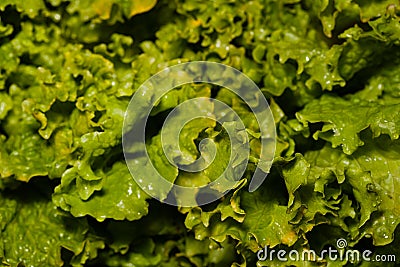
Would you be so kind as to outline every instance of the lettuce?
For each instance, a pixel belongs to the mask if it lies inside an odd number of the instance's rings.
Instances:
[[[382,263],[382,267],[399,265],[400,183],[400,9],[397,1],[316,0],[188,1],[80,0],[4,0],[0,5],[0,266],[354,266],[371,266],[371,262],[319,259],[313,262],[280,261],[276,258],[260,261],[256,254],[262,248],[318,252],[336,245],[337,239],[346,239],[348,249],[371,250],[373,255],[394,254],[395,261]],[[128,148],[128,156],[135,157],[138,170],[134,178],[145,179],[148,175],[143,167],[152,163],[165,178],[179,186],[195,187],[211,183],[226,169],[231,151],[241,165],[247,155],[242,147],[231,147],[226,129],[240,132],[238,125],[230,123],[220,124],[205,118],[192,121],[183,128],[178,138],[182,154],[176,153],[176,146],[166,146],[166,153],[180,165],[190,166],[201,154],[210,167],[195,173],[182,170],[170,163],[163,150],[162,137],[172,144],[176,137],[176,131],[161,133],[162,124],[171,110],[190,99],[200,97],[214,98],[225,103],[240,116],[248,134],[250,150],[246,170],[229,193],[217,201],[200,207],[169,206],[152,199],[135,182],[127,168],[122,145],[124,116],[130,100],[143,82],[168,66],[199,60],[223,63],[241,71],[254,81],[268,100],[276,128],[276,146],[273,164],[266,181],[254,192],[249,192],[250,180],[258,164],[267,172],[270,166],[263,165],[260,127],[248,105],[228,90],[214,85],[198,83],[176,87],[158,101],[152,109],[146,130],[146,145],[150,160],[133,144]],[[197,116],[204,107],[200,105],[191,107],[182,117]],[[199,151],[199,142],[206,137],[215,143],[216,151],[206,145]],[[143,94],[143,110],[154,94]],[[162,193],[165,198],[174,196],[168,187]],[[195,195],[189,197],[194,204],[197,200]]]

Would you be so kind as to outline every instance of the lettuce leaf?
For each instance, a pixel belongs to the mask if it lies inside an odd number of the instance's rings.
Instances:
[[[389,105],[373,103],[368,103],[361,101],[350,101],[337,97],[325,95],[318,99],[306,105],[304,109],[296,114],[299,121],[306,126],[310,123],[323,123],[322,129],[318,130],[313,134],[313,138],[317,139],[319,138],[331,142],[333,147],[341,146],[345,154],[351,154],[360,146],[364,144],[358,134],[365,129],[370,128],[375,138],[383,134],[388,134],[392,140],[399,139],[400,129],[400,121],[397,115],[400,111],[400,105],[396,104],[389,104]]]
[[[399,131],[400,96],[399,53],[399,9],[397,1],[309,0],[200,1],[44,0],[33,1],[7,0],[0,4],[0,265],[9,266],[172,266],[341,266],[352,265],[369,266],[370,262],[341,262],[326,260],[311,262],[258,261],[256,253],[261,247],[302,251],[313,249],[318,252],[342,238],[347,240],[349,248],[367,248],[377,254],[395,254],[398,259],[387,266],[397,266],[400,258],[397,246],[399,235]],[[130,99],[144,81],[167,66],[195,60],[215,61],[237,68],[256,82],[268,100],[276,123],[277,145],[273,166],[267,179],[256,192],[248,193],[248,183],[261,157],[260,131],[254,116],[244,102],[226,89],[204,84],[191,84],[176,88],[162,98],[152,109],[145,142],[151,159],[137,157],[138,172],[133,174],[135,178],[149,179],[142,167],[152,163],[171,182],[190,187],[208,184],[223,172],[231,151],[241,162],[246,155],[241,147],[230,147],[228,136],[221,126],[236,128],[234,124],[220,125],[211,120],[200,119],[187,124],[180,133],[178,140],[184,152],[181,159],[172,146],[166,150],[181,165],[189,166],[203,154],[209,160],[214,153],[210,148],[200,151],[198,146],[203,138],[212,138],[218,149],[215,160],[208,169],[195,173],[185,172],[170,164],[162,149],[160,127],[167,114],[184,101],[198,97],[214,97],[235,110],[242,119],[249,137],[250,154],[244,177],[234,177],[237,181],[232,191],[216,202],[200,207],[168,207],[153,200],[135,183],[124,162],[121,143],[124,114]],[[202,106],[193,106],[185,116],[197,115]],[[143,98],[143,109],[154,93],[150,91]],[[175,140],[176,131],[167,133],[168,142]],[[164,188],[164,197],[171,196],[170,188]],[[196,202],[196,194],[189,198]],[[133,145],[129,152],[136,153]]]
[[[104,248],[104,242],[103,238],[96,236],[90,228],[86,219],[77,219],[67,214],[60,213],[52,202],[43,197],[39,197],[30,190],[24,193],[24,198],[20,197],[15,197],[15,192],[11,195],[3,192],[0,199],[1,203],[0,216],[2,220],[0,241],[1,245],[0,259],[3,266],[19,266],[22,264],[26,266],[51,265],[52,266],[63,266],[63,260],[61,254],[64,249],[69,251],[73,254],[70,263],[74,266],[84,266],[86,261],[97,257],[97,250]]]

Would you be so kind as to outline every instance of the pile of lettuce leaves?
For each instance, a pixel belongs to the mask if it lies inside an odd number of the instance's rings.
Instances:
[[[210,1],[190,0],[1,0],[0,5],[0,266],[322,266],[398,266],[400,262],[400,61],[400,3],[396,0],[214,0]],[[148,124],[148,151],[160,171],[177,184],[193,186],[208,182],[221,170],[218,161],[211,169],[195,174],[181,172],[168,163],[162,155],[159,130],[168,111],[188,99],[199,96],[220,99],[237,111],[254,134],[250,143],[253,151],[246,172],[236,187],[223,198],[205,206],[189,208],[169,206],[154,200],[138,187],[126,166],[121,142],[124,113],[131,97],[144,81],[167,66],[195,60],[219,62],[241,70],[259,86],[268,100],[274,116],[277,132],[276,152],[271,172],[261,187],[252,193],[248,192],[249,179],[257,162],[258,128],[251,113],[238,97],[221,88],[216,89],[206,85],[185,86],[172,91],[155,106]],[[280,262],[277,258],[259,261],[255,253],[262,248],[304,251],[335,247],[339,238],[346,239],[348,249],[370,250],[376,255],[395,254],[397,262],[335,261],[327,259]],[[210,135],[223,146],[227,135],[214,124],[205,120],[192,126],[182,140],[190,155],[197,157],[196,140]]]

